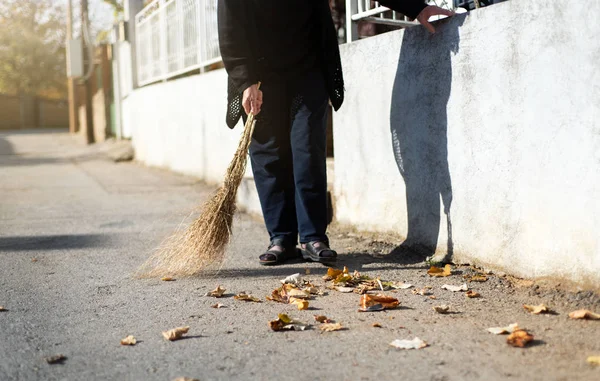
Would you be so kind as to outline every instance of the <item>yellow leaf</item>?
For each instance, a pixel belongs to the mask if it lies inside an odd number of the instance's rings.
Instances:
[[[258,298],[244,292],[242,292],[237,295],[234,296],[234,299],[239,300],[253,302],[260,302],[262,301]]]
[[[314,315],[315,322],[316,321],[320,323],[329,323],[332,321],[325,316],[323,315]]]
[[[290,304],[294,304],[297,306],[298,310],[304,310],[308,309],[309,303],[308,301],[299,298],[295,298],[294,297],[290,298]]]
[[[225,288],[222,288],[219,284],[216,289],[211,291],[206,294],[206,296],[217,297],[222,297],[224,294],[226,290]]]
[[[171,277],[167,276],[162,278],[161,277],[161,281],[175,281],[175,279]]]
[[[134,336],[130,335],[123,339],[121,339],[120,344],[123,345],[135,345],[137,341]]]
[[[431,266],[427,273],[431,276],[440,277],[446,277],[451,275],[452,274],[452,270],[451,265],[447,264],[446,264],[444,268],[439,268],[435,266]]]
[[[480,294],[477,292],[472,290],[468,290],[465,295],[469,298],[475,298],[480,297]]]
[[[376,322],[372,324],[372,327],[378,328],[382,328],[382,325],[380,323]]]
[[[327,276],[331,278],[335,278],[343,273],[343,270],[340,270],[332,268],[328,268],[327,272]]]
[[[569,313],[569,318],[574,319],[583,319],[596,320],[600,320],[600,314],[597,314],[591,311],[581,309],[583,310],[572,311],[574,312]]]
[[[592,365],[600,366],[600,356],[590,356],[587,358],[587,362]]]
[[[533,314],[547,313],[551,311],[543,304],[537,305],[538,306],[530,305],[524,305],[526,304],[523,305],[524,309],[525,309],[532,314]]]
[[[163,331],[162,333],[163,337],[167,340],[172,341],[180,339],[183,335],[187,334],[189,330],[188,326],[184,327],[178,327],[167,331]]]
[[[324,332],[329,332],[341,330],[343,329],[343,326],[340,324],[342,323],[325,323],[319,326],[321,331]]]
[[[449,311],[450,307],[446,305],[442,305],[440,306],[434,306],[433,309],[438,313],[443,314],[447,314]]]
[[[282,322],[286,324],[290,324],[293,320],[286,314],[278,314],[278,319],[282,321]]]

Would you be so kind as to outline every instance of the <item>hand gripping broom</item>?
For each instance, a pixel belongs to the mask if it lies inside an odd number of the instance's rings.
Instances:
[[[228,167],[223,184],[211,198],[201,206],[199,217],[185,230],[178,231],[165,240],[156,251],[138,270],[138,276],[143,277],[182,276],[189,276],[197,274],[208,265],[222,261],[226,247],[230,240],[233,216],[236,210],[236,194],[245,172],[249,146],[256,122],[254,115],[250,113],[245,124],[243,133],[233,159]]]

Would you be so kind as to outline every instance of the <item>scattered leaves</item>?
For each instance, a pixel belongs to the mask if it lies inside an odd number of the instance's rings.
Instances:
[[[600,356],[590,356],[587,358],[587,362],[592,365],[599,366],[600,366]]]
[[[167,331],[163,331],[162,334],[165,339],[171,341],[177,340],[183,337],[183,335],[187,334],[189,330],[189,326],[185,326],[187,327],[178,327]]]
[[[331,323],[332,321],[332,320],[323,315],[314,315],[315,322],[316,321],[320,323]]]
[[[436,277],[446,277],[452,275],[452,269],[450,264],[446,264],[444,268],[440,268],[435,266],[431,266],[431,268],[427,271],[428,275]]]
[[[450,308],[448,305],[441,305],[439,306],[434,306],[433,309],[438,313],[442,314],[446,314],[449,312]]]
[[[277,319],[269,322],[269,327],[274,331],[297,330],[303,331],[309,326],[305,324],[297,321],[296,321],[291,318],[286,314],[279,314]]]
[[[536,306],[532,305],[526,305],[524,304],[523,306],[525,310],[526,310],[532,314],[534,314],[549,313],[550,311],[546,305],[542,304]]]
[[[321,331],[323,332],[327,332],[338,331],[344,329],[344,327],[340,324],[342,323],[324,323],[319,326]]]
[[[569,318],[574,319],[583,319],[596,320],[600,320],[600,314],[595,313],[591,311],[581,309],[583,310],[572,311],[574,312],[569,313]]]
[[[529,342],[533,341],[534,337],[526,331],[521,329],[516,330],[507,337],[507,343],[515,347],[519,347],[524,348]]]
[[[175,278],[174,278],[167,276],[162,278],[161,277],[161,281],[175,281]]]
[[[372,324],[372,327],[378,328],[382,328],[382,327],[381,323],[376,322]]]
[[[219,285],[218,284],[217,288],[205,294],[205,296],[217,297],[218,298],[223,296],[226,290],[227,289],[223,288]]]
[[[46,357],[45,360],[48,364],[58,364],[63,362],[68,358],[62,354],[57,354],[59,355],[49,356],[51,357]]]
[[[468,287],[466,283],[461,286],[448,285],[446,284],[441,287],[443,289],[445,289],[453,292],[464,291],[468,291]]]
[[[497,327],[489,328],[486,330],[496,335],[513,333],[514,331],[519,330],[519,328],[517,323],[513,323],[506,327]]]
[[[123,339],[121,339],[120,344],[123,345],[134,345],[138,342],[137,341],[134,336],[130,335]]]
[[[234,299],[244,301],[252,302],[256,302],[260,303],[261,301],[260,299],[244,292],[242,292],[234,296]]]
[[[412,340],[403,340],[397,339],[391,342],[390,345],[396,348],[401,349],[419,349],[429,346],[426,342],[422,340],[417,337],[416,337]]]
[[[217,308],[215,309],[225,308],[226,306],[220,303],[215,303],[217,304],[211,305],[211,308]]]
[[[472,290],[468,290],[465,295],[469,298],[475,298],[480,297],[480,294],[477,292]]]

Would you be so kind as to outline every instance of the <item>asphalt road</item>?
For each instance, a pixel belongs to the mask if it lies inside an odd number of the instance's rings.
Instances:
[[[410,289],[386,293],[400,299],[401,308],[380,312],[358,313],[359,295],[326,289],[325,267],[301,261],[273,268],[260,267],[255,259],[268,242],[261,222],[246,215],[237,215],[233,240],[223,266],[198,277],[165,282],[158,279],[136,280],[131,275],[157,245],[214,189],[190,178],[132,163],[115,164],[105,156],[110,144],[85,147],[66,133],[0,133],[0,305],[7,310],[0,313],[0,380],[170,380],[182,376],[208,380],[600,380],[600,368],[586,364],[586,357],[600,354],[600,321],[569,321],[567,313],[580,307],[600,311],[598,295],[586,291],[569,292],[529,282],[515,282],[491,274],[486,282],[468,284],[483,296],[475,299],[441,289],[442,284],[460,285],[469,268],[460,267],[448,278],[430,278],[426,273],[427,265],[411,253],[386,254],[395,247],[336,228],[332,232],[332,244],[340,251],[340,265],[385,280],[409,282],[420,288],[430,286],[435,299],[413,294]],[[285,276],[298,272],[328,293],[310,300],[311,310],[299,311],[293,306],[264,300]],[[506,343],[506,336],[494,336],[485,329],[517,322],[536,337],[528,348],[513,348]],[[282,312],[314,326],[306,331],[272,332],[267,323]],[[393,339],[423,338],[430,346],[417,350],[399,350],[388,345]],[[346,330],[321,333],[312,315],[321,314],[342,323]],[[186,339],[172,342],[163,339],[161,331],[180,326],[191,327]],[[545,303],[556,312],[549,315],[529,315],[521,305]],[[262,299],[261,303],[237,301],[231,296],[244,290]],[[227,289],[226,296],[218,300],[203,295],[220,284]],[[61,364],[49,365],[44,358],[61,353],[68,358]],[[120,346],[120,339],[133,334],[139,342],[133,347]],[[439,315],[431,307],[447,303],[455,313]],[[224,304],[226,308],[210,308],[216,302]]]

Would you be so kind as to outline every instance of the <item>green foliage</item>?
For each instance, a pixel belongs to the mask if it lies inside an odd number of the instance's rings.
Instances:
[[[51,1],[31,0],[2,0],[0,7],[0,92],[7,93],[49,96],[62,98],[66,97],[65,41],[66,19],[64,10]]]

